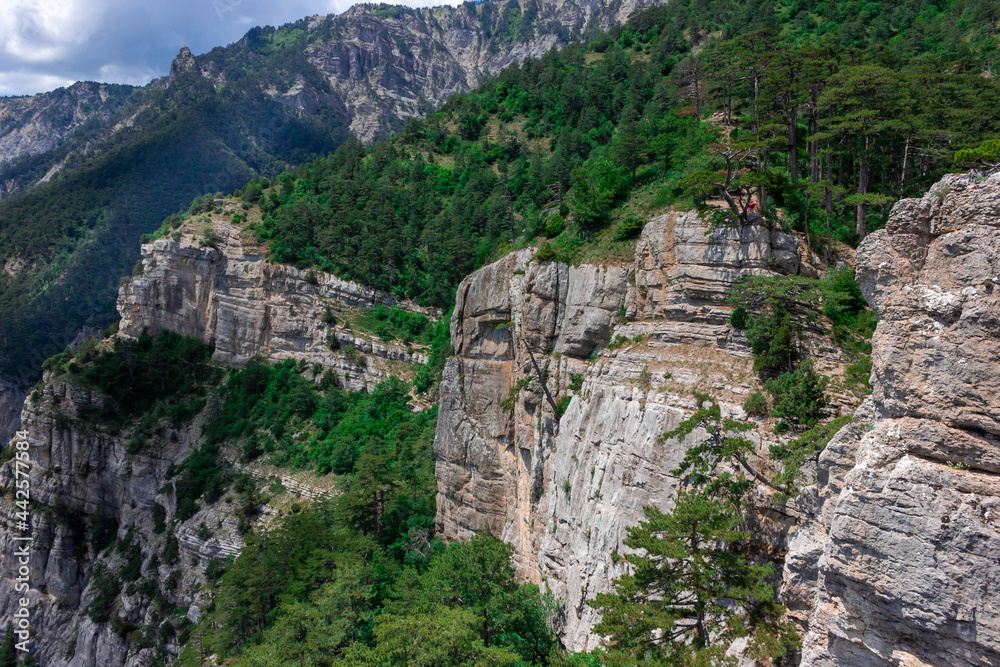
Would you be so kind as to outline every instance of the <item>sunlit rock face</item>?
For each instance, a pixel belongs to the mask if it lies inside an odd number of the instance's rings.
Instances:
[[[887,227],[868,236],[856,254],[858,284],[880,319],[873,341],[872,399],[859,413],[857,423],[838,434],[821,459],[815,518],[793,535],[785,576],[786,601],[808,625],[801,664],[816,667],[903,665],[1000,665],[1000,360],[1000,174],[973,173],[947,176],[921,198],[900,201],[893,209]]]
[[[586,602],[623,572],[611,555],[621,549],[627,528],[641,521],[646,504],[668,509],[677,484],[670,474],[683,456],[688,443],[659,439],[694,409],[693,389],[711,392],[734,415],[756,383],[749,352],[727,323],[731,308],[724,303],[733,285],[742,275],[769,275],[777,268],[773,255],[790,250],[786,264],[796,273],[799,249],[796,238],[758,226],[711,229],[694,211],[657,216],[644,227],[632,260],[603,265],[535,261],[532,248],[513,253],[467,277],[459,286],[451,323],[454,354],[444,372],[435,445],[439,488],[437,527],[448,539],[461,539],[486,528],[512,545],[520,574],[552,591],[564,605],[556,621],[564,644],[577,650],[595,646],[599,639],[590,631],[598,619]],[[538,378],[542,374],[554,399],[572,397],[558,420]],[[824,368],[840,363],[834,355],[817,361]]]

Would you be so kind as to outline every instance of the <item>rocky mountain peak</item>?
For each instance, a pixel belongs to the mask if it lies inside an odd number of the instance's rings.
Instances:
[[[198,65],[195,57],[187,46],[183,46],[180,50],[178,55],[171,64],[170,77],[172,79],[185,73],[191,71],[198,71]]]

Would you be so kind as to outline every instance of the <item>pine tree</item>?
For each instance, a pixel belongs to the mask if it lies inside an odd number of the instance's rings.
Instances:
[[[0,648],[0,667],[16,667],[17,659],[17,655],[15,643],[15,638],[12,626],[9,623],[6,629],[2,648]]]
[[[748,534],[738,529],[743,517],[735,505],[701,490],[679,492],[674,508],[667,514],[654,507],[645,507],[646,520],[629,530],[625,545],[636,552],[624,555],[630,572],[616,580],[614,592],[598,595],[591,604],[603,617],[594,632],[609,637],[612,654],[625,654],[632,658],[671,665],[720,664],[727,647],[738,637],[751,637],[751,657],[779,657],[797,645],[798,638],[790,622],[783,621],[784,608],[775,601],[775,592],[768,580],[772,573],[771,564],[754,564],[733,547],[748,539]]]

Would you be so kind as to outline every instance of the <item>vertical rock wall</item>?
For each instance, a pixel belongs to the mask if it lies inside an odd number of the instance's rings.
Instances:
[[[476,272],[460,284],[452,320],[453,357],[445,368],[435,446],[439,486],[437,527],[449,539],[461,539],[486,527],[513,545],[520,574],[554,592],[565,605],[558,621],[564,644],[578,650],[596,644],[590,630],[597,619],[585,602],[622,571],[611,560],[626,535],[626,528],[641,521],[643,505],[668,506],[676,484],[669,473],[682,459],[686,444],[658,439],[694,409],[693,388],[711,392],[735,413],[755,383],[748,352],[726,323],[730,309],[723,304],[733,284],[743,274],[767,274],[780,265],[793,274],[799,269],[796,239],[758,226],[710,231],[695,213],[673,213],[650,220],[637,244],[634,262],[608,266],[534,262],[532,250],[522,250]],[[530,348],[554,398],[571,397],[560,420],[556,420],[529,354]]]
[[[120,332],[135,337],[145,330],[152,334],[162,329],[199,338],[215,346],[213,361],[228,366],[240,366],[256,355],[275,361],[292,359],[321,364],[347,377],[345,384],[349,389],[367,389],[401,370],[399,364],[425,363],[425,353],[382,341],[373,336],[356,335],[342,325],[326,324],[323,313],[330,308],[337,314],[343,306],[401,305],[384,293],[317,271],[306,271],[267,261],[267,250],[218,216],[212,224],[218,240],[215,247],[203,247],[188,233],[179,240],[161,239],[143,246],[143,273],[124,285],[119,294]],[[362,364],[341,348],[350,345],[370,357]],[[330,348],[331,337],[336,340],[340,349]],[[405,304],[409,310],[424,311],[413,304]]]
[[[873,341],[872,399],[859,413],[857,424],[844,428],[823,454],[817,488],[810,490],[817,502],[815,516],[793,535],[786,567],[785,596],[795,612],[809,623],[801,664],[812,667],[941,666],[1000,665],[1000,291],[1000,173],[947,176],[922,198],[898,202],[885,229],[871,234],[858,250],[857,281],[880,320]]]

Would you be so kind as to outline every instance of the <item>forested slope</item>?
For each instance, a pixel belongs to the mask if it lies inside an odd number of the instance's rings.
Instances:
[[[998,85],[989,75],[996,41],[986,3],[796,5],[675,3],[647,11],[609,34],[506,70],[390,139],[366,148],[356,142],[274,181],[253,181],[239,193],[264,213],[255,233],[269,243],[274,260],[319,268],[429,304],[450,306],[455,285],[466,273],[507,250],[532,243],[540,246],[536,259],[612,259],[630,252],[649,212],[700,205],[730,224],[748,222],[751,194],[767,224],[806,233],[815,253],[839,260],[862,236],[883,225],[891,202],[925,188],[953,165],[956,152],[998,136]],[[480,537],[461,555],[441,554],[405,525],[351,524],[376,543],[388,534],[410,537],[382,548],[323,532],[322,547],[309,547],[313,517],[291,520],[276,540],[261,540],[219,581],[217,604],[193,631],[182,661],[195,665],[207,649],[237,656],[238,664],[259,665],[298,661],[314,664],[473,664],[478,660],[543,664],[603,664],[601,655],[568,655],[553,651],[542,629],[550,611],[532,589],[511,589],[502,556]],[[830,273],[831,290],[842,294],[825,313],[835,325],[871,326],[849,272]],[[775,321],[747,329],[756,372],[772,379],[785,371],[789,358],[773,360]],[[796,444],[813,457],[848,417],[803,432]],[[404,489],[391,456],[353,477]],[[700,409],[681,429],[723,421],[718,406],[699,396]],[[249,589],[271,597],[248,618],[239,596]],[[777,414],[801,431],[817,422],[817,414]],[[272,561],[297,574],[289,585],[267,577]],[[785,341],[795,340],[790,318],[772,307]],[[682,520],[649,514],[672,530],[706,508],[697,506]],[[472,570],[483,580],[478,593],[460,592]],[[717,525],[732,540],[736,517],[731,512]],[[416,656],[402,636],[429,637]],[[774,398],[797,391],[771,379]],[[513,649],[518,656],[484,655],[490,647]],[[626,620],[610,630],[644,632]],[[508,593],[524,600],[519,607],[504,606]],[[723,190],[737,199],[734,211],[722,199]],[[176,217],[160,228],[165,235],[181,220]],[[726,428],[741,432],[744,425],[728,420]],[[345,520],[326,514],[328,527]],[[482,574],[488,561],[498,576]],[[734,178],[725,180],[727,156]]]
[[[1000,133],[1000,87],[991,75],[997,40],[988,3],[821,3],[723,2],[708,9],[699,3],[675,2],[649,10],[607,35],[505,70],[472,92],[455,97],[442,110],[367,149],[354,143],[273,183],[254,182],[243,194],[262,205],[265,216],[259,232],[278,261],[311,265],[430,304],[447,305],[456,281],[501,250],[550,237],[546,252],[568,258],[609,252],[640,229],[637,221],[653,210],[721,200],[724,192],[743,192],[729,214],[745,221],[751,192],[770,224],[806,232],[815,250],[825,255],[831,242],[855,245],[864,234],[883,225],[893,200],[920,192],[954,164],[954,154]]]
[[[6,270],[0,282],[0,372],[23,380],[37,378],[40,361],[63,348],[84,325],[102,326],[112,321],[115,285],[137,258],[138,237],[200,194],[230,191],[255,176],[270,176],[334,150],[351,132],[367,141],[401,125],[403,119],[427,113],[456,91],[467,90],[489,73],[613,23],[646,0],[597,3],[504,1],[420,10],[378,5],[361,5],[340,15],[310,17],[278,28],[253,28],[241,41],[196,57],[183,48],[167,76],[132,94],[109,120],[83,125],[52,150],[18,160],[0,170],[0,179],[8,190],[24,190],[22,195],[0,203],[0,258]]]

